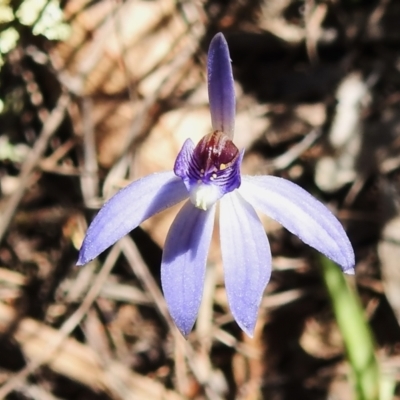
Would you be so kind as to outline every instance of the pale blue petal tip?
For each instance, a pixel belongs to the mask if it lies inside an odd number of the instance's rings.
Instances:
[[[178,320],[174,319],[174,322],[178,329],[185,338],[187,338],[193,329],[194,323],[192,320]]]
[[[79,252],[78,260],[76,264],[78,266],[82,266],[86,264],[90,261],[91,261],[91,258],[90,258],[85,255],[86,253],[86,248],[85,241],[84,241]]]
[[[94,259],[96,257],[91,257],[86,254],[85,243],[84,243],[81,248],[79,254],[78,260],[76,264],[78,266],[82,266],[88,263]]]
[[[86,237],[83,243],[79,252],[79,255],[78,260],[76,264],[78,266],[82,266],[86,264],[96,257],[91,257],[88,255],[87,242],[88,239]]]
[[[355,275],[355,269],[353,268],[348,268],[350,269],[345,269],[343,272],[348,275]]]
[[[86,264],[87,263],[84,259],[83,257],[79,256],[78,260],[76,264],[78,266],[82,266]]]
[[[235,318],[235,319],[239,326],[242,330],[245,333],[251,338],[255,337],[254,336],[254,332],[255,326],[256,321],[250,323],[249,321],[244,322],[239,320],[241,319],[239,318]]]

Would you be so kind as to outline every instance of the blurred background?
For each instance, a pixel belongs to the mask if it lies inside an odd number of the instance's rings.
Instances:
[[[60,399],[96,400],[119,399],[167,400],[200,399],[290,400],[294,399],[383,400],[400,399],[400,213],[400,2],[396,0],[212,0],[206,1],[174,0],[0,0],[0,398],[49,400]],[[197,141],[211,130],[206,83],[206,55],[210,39],[218,32],[224,32],[230,48],[237,95],[236,146],[246,149],[242,172],[252,174],[271,174],[293,180],[326,204],[342,222],[354,247],[357,262],[355,277],[348,277],[273,221],[263,217],[273,253],[273,273],[262,303],[253,340],[245,336],[233,320],[226,299],[217,230],[211,247],[202,308],[194,330],[185,341],[171,322],[160,288],[160,261],[166,234],[177,211],[177,206],[152,218],[90,264],[76,268],[75,263],[87,226],[104,201],[131,181],[156,171],[170,170],[185,138]]]

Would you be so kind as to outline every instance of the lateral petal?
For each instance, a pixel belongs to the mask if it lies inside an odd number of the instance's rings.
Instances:
[[[208,88],[211,116],[213,129],[221,131],[228,135],[232,140],[234,132],[235,112],[235,99],[234,82],[228,45],[222,33],[219,33],[215,35],[210,44],[208,55],[207,69],[208,73]]]
[[[354,274],[354,253],[350,242],[341,224],[328,208],[299,186],[287,180],[272,176],[242,176],[242,185],[239,190],[243,197],[255,207],[277,221],[307,244],[316,249],[341,266],[345,273]]]
[[[133,182],[118,192],[110,199],[105,203],[90,225],[88,229],[79,254],[79,259],[77,265],[83,265],[96,257],[106,249],[135,228],[151,216],[183,200],[188,197],[188,193],[181,179],[174,176],[173,171],[159,173],[153,174]]]
[[[220,236],[226,288],[228,300],[233,316],[242,330],[252,337],[257,318],[259,306],[266,286],[269,281],[271,273],[271,253],[269,243],[263,227],[254,209],[236,190],[224,196],[220,201]]]
[[[165,243],[161,267],[161,279],[164,295],[171,315],[176,325],[185,337],[189,334],[195,322],[202,298],[206,264],[213,228],[215,212],[215,205],[206,211],[195,208],[189,200],[179,212],[170,229]]]

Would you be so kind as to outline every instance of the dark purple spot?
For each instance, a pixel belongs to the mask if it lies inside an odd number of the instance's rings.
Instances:
[[[231,165],[237,158],[239,154],[239,150],[229,138],[227,135],[220,131],[216,131],[205,136],[197,145],[194,150],[194,158],[196,159],[198,166],[206,172],[214,172],[225,169]]]

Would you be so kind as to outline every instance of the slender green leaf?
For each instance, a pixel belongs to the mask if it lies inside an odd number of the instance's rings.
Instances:
[[[323,274],[323,278],[329,293],[337,323],[342,334],[347,354],[348,360],[352,370],[355,386],[356,400],[378,400],[380,391],[380,376],[378,364],[375,355],[374,346],[374,342],[370,327],[366,320],[359,298],[355,290],[351,287],[342,271],[331,261],[321,256],[321,261]]]

